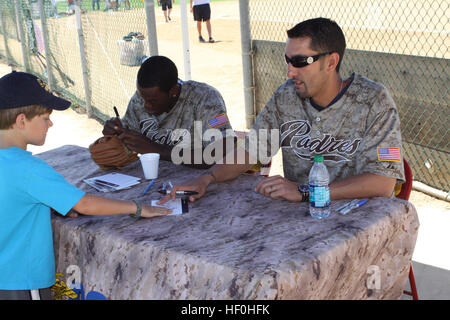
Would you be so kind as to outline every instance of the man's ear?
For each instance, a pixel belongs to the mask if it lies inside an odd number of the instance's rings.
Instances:
[[[23,129],[25,127],[26,117],[24,113],[20,113],[22,114],[17,115],[15,125],[18,127],[16,128]]]
[[[180,91],[181,90],[179,85],[177,84],[174,85],[174,86],[169,89],[169,97],[174,98],[179,95]]]
[[[328,64],[327,67],[329,71],[337,70],[336,69],[336,68],[340,60],[340,57],[338,53],[337,52],[333,52],[329,54]]]

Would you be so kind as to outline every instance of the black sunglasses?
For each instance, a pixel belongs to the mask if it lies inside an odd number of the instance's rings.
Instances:
[[[311,64],[316,61],[322,56],[332,53],[333,52],[324,52],[326,53],[322,53],[312,56],[305,56],[297,55],[290,58],[285,54],[285,60],[287,64],[291,63],[293,67],[300,68],[304,67]]]

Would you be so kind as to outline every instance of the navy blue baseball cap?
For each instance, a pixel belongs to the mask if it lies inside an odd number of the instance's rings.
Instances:
[[[46,83],[39,78],[29,73],[14,71],[0,78],[0,109],[9,109],[22,107],[32,105],[41,105],[51,109],[60,110],[66,110],[71,104],[71,102],[53,95],[48,88]]]

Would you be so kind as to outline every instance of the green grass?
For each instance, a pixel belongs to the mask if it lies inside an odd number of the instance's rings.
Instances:
[[[128,0],[130,1],[131,9],[135,9],[144,8],[144,3],[140,0]],[[65,2],[57,2],[57,11],[58,13],[67,11],[67,1],[63,1]],[[89,11],[92,11],[92,0],[83,0],[82,5],[82,9]],[[104,0],[100,0],[100,11],[104,10],[105,8],[105,2]],[[211,2],[237,1],[239,0],[211,0]],[[174,0],[176,1],[175,6],[179,5],[180,1],[181,0]],[[156,9],[158,5],[158,4],[157,0],[154,0],[155,6]],[[120,9],[124,9],[124,5],[123,2]],[[189,0],[186,0],[187,5],[189,6]]]

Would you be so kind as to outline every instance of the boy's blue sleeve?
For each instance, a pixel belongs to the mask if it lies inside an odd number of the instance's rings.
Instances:
[[[65,178],[44,161],[40,159],[37,160],[35,164],[30,170],[27,192],[39,202],[40,202],[55,210],[65,216],[71,209],[86,193],[66,181]]]

